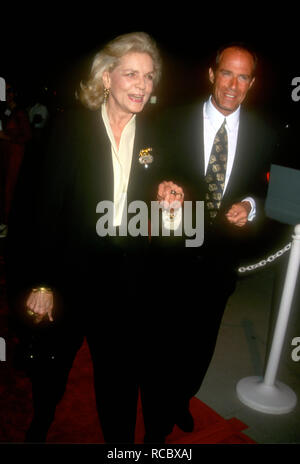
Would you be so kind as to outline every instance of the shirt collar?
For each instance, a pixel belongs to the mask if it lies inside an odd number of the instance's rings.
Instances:
[[[107,112],[106,105],[104,102],[101,107],[101,111],[103,120],[104,120],[105,124],[109,124],[110,127],[109,118]],[[135,125],[136,114],[133,114],[133,115],[127,123],[125,127],[125,128],[132,125]]]
[[[208,118],[210,122],[217,131],[223,122],[225,117],[222,113],[219,112],[213,104],[211,100],[212,97],[210,96],[209,100],[205,102],[205,106],[204,108],[206,117]],[[226,125],[229,131],[235,130],[238,128],[240,113],[240,105],[235,111],[226,117]]]

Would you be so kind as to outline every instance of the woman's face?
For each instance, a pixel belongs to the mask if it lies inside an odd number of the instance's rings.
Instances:
[[[109,110],[129,114],[141,112],[149,99],[153,89],[154,68],[152,58],[147,53],[131,52],[122,57],[118,66],[112,71],[103,73],[103,81],[106,88],[110,90],[109,96],[107,102]]]

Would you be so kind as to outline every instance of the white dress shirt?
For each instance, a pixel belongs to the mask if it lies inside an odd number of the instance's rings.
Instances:
[[[203,129],[204,137],[204,150],[205,172],[206,173],[207,168],[214,139],[217,132],[223,123],[225,118],[225,116],[216,109],[212,102],[210,97],[208,101],[204,103],[203,110],[203,119],[204,125]],[[231,173],[235,157],[237,142],[239,125],[240,109],[240,105],[235,111],[226,117],[226,127],[228,139],[228,152],[226,174],[223,194],[226,190]],[[249,201],[251,205],[251,210],[247,219],[250,221],[254,219],[256,211],[255,206],[255,202],[252,197],[248,197],[243,200],[245,201]]]

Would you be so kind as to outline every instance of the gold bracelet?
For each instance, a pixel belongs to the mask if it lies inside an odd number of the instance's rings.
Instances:
[[[48,293],[52,293],[52,289],[47,287],[36,287],[38,288],[34,288],[33,287],[32,292],[37,293],[35,292]]]

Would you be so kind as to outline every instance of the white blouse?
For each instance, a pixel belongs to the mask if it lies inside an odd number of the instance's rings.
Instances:
[[[130,173],[132,160],[136,123],[136,117],[134,114],[122,131],[119,148],[117,148],[116,142],[112,131],[106,109],[106,105],[102,104],[101,112],[103,121],[105,125],[107,133],[111,143],[111,149],[113,165],[114,179],[114,219],[113,226],[120,226],[125,205],[128,187]]]

